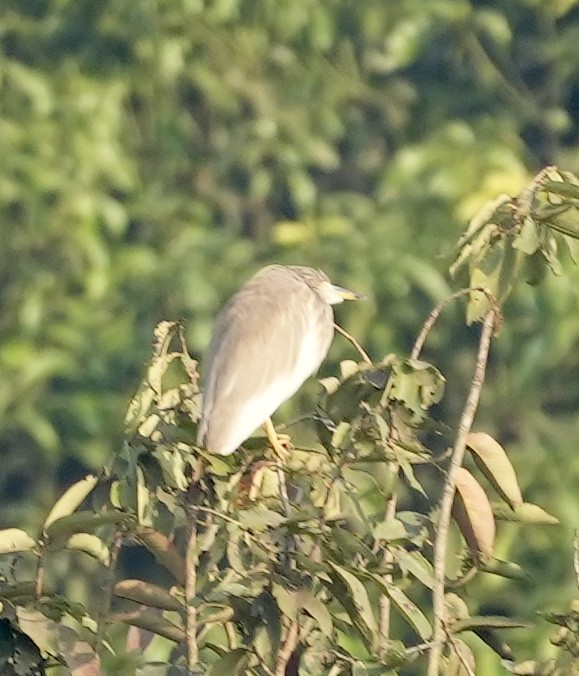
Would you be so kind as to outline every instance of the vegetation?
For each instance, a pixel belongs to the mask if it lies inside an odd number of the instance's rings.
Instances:
[[[383,669],[377,660],[405,673],[423,673],[429,655],[416,648],[441,634],[441,612],[433,616],[430,586],[440,589],[441,569],[429,569],[437,510],[449,445],[469,450],[482,469],[449,472],[463,502],[459,524],[470,553],[448,577],[468,576],[448,612],[465,632],[484,615],[479,634],[522,621],[533,626],[508,633],[511,650],[537,674],[566,668],[576,651],[576,611],[566,611],[577,589],[571,541],[577,524],[578,273],[554,247],[575,234],[576,181],[563,171],[533,175],[549,163],[577,173],[577,3],[444,1],[415,3],[218,1],[100,2],[46,1],[2,8],[0,43],[0,225],[2,236],[0,315],[1,517],[2,535],[5,623],[0,625],[0,645],[14,646],[43,613],[60,627],[63,611],[86,646],[53,625],[45,646],[78,670],[70,655],[101,655],[106,673],[133,673],[140,632],[119,630],[134,610],[101,607],[100,567],[145,578],[161,589],[186,580],[160,578],[162,568],[180,574],[161,536],[197,523],[197,548],[197,582],[170,597],[126,581],[116,592],[157,608],[162,597],[180,639],[192,613],[179,625],[183,599],[209,582],[212,568],[241,575],[244,588],[224,589],[235,617],[209,618],[216,606],[198,608],[199,660],[276,664],[295,622],[306,620],[311,641],[341,669]],[[339,317],[371,356],[372,367],[342,361],[356,356],[351,345],[339,338],[325,368],[323,414],[290,430],[297,449],[288,467],[288,483],[301,491],[292,518],[279,509],[276,476],[268,465],[248,466],[265,452],[260,440],[229,464],[191,454],[195,408],[194,369],[174,324],[161,324],[149,375],[130,408],[130,430],[123,443],[123,412],[141,374],[156,323],[184,318],[187,342],[196,359],[206,345],[217,308],[250,271],[271,260],[318,265],[344,285],[364,291],[370,300]],[[445,308],[420,355],[410,356],[425,316],[460,285],[490,289],[468,296],[468,322],[504,312],[505,321],[492,345],[474,433],[487,436],[458,440],[480,331],[461,322],[459,301]],[[467,674],[473,650],[478,673],[501,673],[494,651],[462,634],[445,645],[445,656]],[[484,476],[499,490],[493,518],[560,522],[547,528],[500,524],[494,535],[488,511],[476,519],[468,496],[490,494]],[[312,384],[279,416],[288,420],[310,411],[316,395]],[[130,535],[156,553],[161,565],[123,551],[119,534]],[[446,276],[459,232],[470,219],[471,227],[458,252],[458,285]],[[143,659],[167,663],[171,649],[155,639]],[[544,618],[563,624],[558,651],[547,643],[552,630]],[[504,562],[496,574],[465,573],[489,567],[489,555]],[[80,478],[107,465],[109,483]],[[452,531],[446,557],[463,550],[458,533]],[[355,488],[362,516],[342,505]],[[183,501],[192,471],[198,502]],[[484,462],[490,446],[504,476]],[[518,506],[519,493],[545,513]],[[163,666],[140,666],[141,673],[165,673]],[[393,428],[409,436],[389,443]],[[67,553],[90,550],[95,560]],[[89,494],[95,504],[77,512]]]

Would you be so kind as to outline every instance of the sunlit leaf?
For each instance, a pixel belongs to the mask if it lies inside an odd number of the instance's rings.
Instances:
[[[519,522],[528,524],[547,525],[555,525],[559,523],[559,519],[547,512],[537,505],[530,503],[523,503],[511,509],[504,505],[497,504],[493,505],[493,511],[497,519],[505,521]]]
[[[54,505],[51,510],[43,525],[43,531],[47,531],[50,526],[57,520],[63,517],[68,516],[77,510],[97,484],[98,478],[93,475],[90,474],[67,489]]]
[[[453,515],[474,557],[478,559],[486,560],[493,555],[495,534],[496,529],[492,510],[487,495],[480,485],[466,469],[458,468],[456,476],[456,490],[453,508]]]
[[[186,638],[185,633],[180,627],[160,615],[157,611],[149,610],[141,610],[128,613],[120,613],[111,617],[112,622],[121,622],[145,629],[177,643],[183,642]]]
[[[36,545],[35,541],[24,531],[16,528],[7,528],[9,529],[0,530],[0,554],[12,553],[29,551],[33,550]]]
[[[428,620],[418,606],[412,601],[408,597],[400,588],[383,578],[377,575],[372,575],[373,578],[393,602],[403,616],[415,630],[423,640],[428,640],[432,634],[432,628]]]
[[[182,603],[172,596],[164,589],[156,585],[136,579],[126,579],[116,583],[114,587],[114,591],[117,596],[131,600],[144,605],[165,610],[180,612],[183,608]]]
[[[375,642],[378,629],[377,622],[366,590],[363,584],[355,575],[344,568],[330,561],[329,564],[334,573],[333,577],[341,583],[333,587],[333,591],[348,613],[354,624],[362,631],[365,638],[371,645]]]
[[[393,556],[403,572],[408,573],[412,575],[428,588],[432,589],[434,585],[433,568],[431,563],[425,558],[423,554],[417,551],[408,551],[401,547],[393,547],[391,549]]]
[[[246,673],[246,669],[249,662],[249,654],[245,648],[237,648],[228,652],[210,666],[207,672],[207,676],[239,676]]]
[[[164,535],[150,528],[140,528],[137,534],[138,539],[153,553],[155,557],[175,578],[179,583],[183,584],[185,580],[185,566],[184,561],[178,552],[174,544]]]
[[[470,432],[467,441],[467,447],[472,451],[476,464],[504,500],[512,507],[522,504],[523,500],[514,469],[504,449],[490,435],[480,432]]]
[[[107,525],[119,525],[131,521],[131,516],[125,513],[119,512],[108,512],[98,513],[87,511],[81,511],[57,519],[51,523],[49,527],[45,530],[45,535],[48,542],[64,536],[68,537],[73,534],[91,531]]]
[[[71,550],[81,551],[91,556],[100,562],[104,566],[108,566],[110,562],[110,554],[109,549],[106,545],[100,538],[93,534],[87,533],[75,533],[66,542],[66,549]]]

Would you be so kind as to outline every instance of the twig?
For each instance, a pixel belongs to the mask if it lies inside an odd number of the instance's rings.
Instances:
[[[491,340],[494,331],[497,312],[494,306],[486,315],[480,339],[478,353],[470,390],[461,417],[441,501],[441,506],[434,548],[434,576],[433,599],[434,626],[433,639],[435,644],[430,654],[427,676],[439,676],[442,645],[445,635],[445,563],[451,512],[455,491],[456,475],[463,462],[467,437],[470,431],[478,405],[485,376]]]
[[[480,291],[486,295],[491,305],[496,306],[496,300],[487,288],[480,287],[473,287],[460,290],[451,295],[433,308],[423,325],[412,348],[410,359],[418,359],[429,334],[444,308],[455,300],[474,291]],[[383,594],[380,600],[380,633],[385,639],[389,637],[391,602],[387,595]],[[397,505],[397,496],[395,492],[390,498],[387,505],[386,519],[395,519]],[[384,563],[388,566],[394,564],[394,558],[387,548],[384,553]],[[387,384],[380,404],[386,408],[388,399],[387,395],[389,388]],[[390,470],[397,477],[399,468],[398,463],[393,462],[388,465]],[[384,577],[386,582],[392,582],[392,575],[387,573]]]
[[[336,331],[346,338],[355,348],[359,353],[363,360],[365,362],[370,365],[374,364],[373,363],[370,357],[365,351],[357,340],[357,339],[336,323],[334,323],[334,327]]]
[[[285,676],[288,663],[297,646],[299,635],[299,621],[296,619],[291,622],[286,639],[284,644],[278,653],[274,676]]]
[[[36,599],[39,600],[42,595],[43,588],[44,574],[44,545],[42,545],[39,555],[38,563],[36,568],[35,583],[35,591]]]
[[[197,640],[197,609],[195,604],[196,600],[197,570],[198,561],[197,546],[197,510],[195,506],[190,503],[187,504],[188,528],[187,548],[185,566],[185,589],[186,611],[186,626],[185,630],[187,642],[187,655],[188,671],[193,672],[198,663],[199,657],[199,652]]]
[[[390,630],[390,620],[391,602],[389,596],[384,593],[380,599],[380,616],[379,625],[381,637],[388,639]],[[392,520],[396,517],[397,501],[397,493],[393,492],[392,496],[388,500],[386,512],[386,521]],[[383,561],[388,569],[394,564],[394,557],[390,549],[385,547]],[[392,462],[389,466],[390,471],[397,477],[399,469],[398,463]],[[391,583],[393,578],[392,573],[388,573],[383,576],[386,583]]]
[[[463,667],[467,674],[467,676],[476,676],[469,664],[466,660],[464,656],[461,652],[454,638],[450,632],[447,632],[447,636],[448,640],[452,645],[455,653],[459,661]]]
[[[421,328],[413,347],[410,357],[410,359],[417,359],[429,334],[442,311],[446,306],[455,300],[474,291],[478,291],[486,295],[491,305],[496,311],[497,301],[493,294],[486,287],[469,287],[458,291],[446,298],[433,309]]]
[[[121,531],[117,531],[114,535],[110,548],[110,560],[104,577],[102,589],[103,597],[99,615],[97,622],[97,630],[94,640],[94,648],[98,651],[103,637],[105,628],[108,623],[108,617],[110,613],[115,575],[115,571],[124,535]]]
[[[579,589],[579,530],[576,529],[573,542],[574,553],[573,558],[573,562],[576,579],[576,584]]]

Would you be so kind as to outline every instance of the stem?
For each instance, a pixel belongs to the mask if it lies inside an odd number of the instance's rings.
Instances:
[[[286,668],[297,646],[299,635],[299,621],[296,619],[291,622],[285,642],[278,654],[274,675],[277,676],[286,676]]]
[[[97,624],[97,630],[94,641],[95,650],[98,651],[102,641],[105,627],[108,623],[108,618],[110,613],[116,566],[123,539],[123,533],[119,531],[114,535],[110,549],[110,561],[106,571],[103,583],[103,598]]]
[[[468,287],[460,290],[454,293],[435,306],[425,321],[415,342],[409,359],[418,359],[424,345],[429,334],[444,308],[453,301],[465,295],[470,294],[476,290],[486,295],[491,305],[496,309],[497,305],[497,301],[493,294],[485,287]]]
[[[351,343],[359,353],[363,360],[365,362],[370,365],[373,363],[370,357],[365,351],[357,340],[353,336],[340,326],[336,323],[334,323],[335,330],[351,342]]]
[[[35,585],[35,594],[37,601],[42,596],[44,576],[44,545],[43,545],[39,555],[38,563],[36,568]]]
[[[380,635],[387,639],[389,638],[391,601],[387,594],[382,594],[380,600]],[[387,504],[386,517],[386,521],[395,519],[397,504],[397,494],[393,493]],[[394,556],[390,550],[386,547],[383,559],[386,566],[391,567],[394,563]],[[397,475],[399,470],[398,463],[391,463],[390,468],[393,473]],[[391,583],[393,578],[391,573],[384,574],[384,579],[387,583]]]
[[[573,563],[576,580],[577,587],[579,588],[579,530],[576,530],[573,542],[574,552],[573,559]]]
[[[197,510],[195,506],[189,503],[187,506],[187,511],[189,526],[188,530],[187,547],[185,566],[185,589],[186,611],[186,625],[185,630],[187,641],[187,660],[189,672],[193,672],[198,663],[199,657],[199,652],[197,640],[197,609],[194,604],[196,600],[197,568],[198,563],[197,544]]]
[[[463,462],[467,437],[470,431],[478,405],[485,376],[491,340],[498,312],[493,308],[486,314],[480,339],[478,353],[470,390],[461,417],[441,501],[441,506],[434,548],[434,577],[433,600],[434,626],[433,640],[434,646],[430,654],[427,676],[438,676],[440,669],[440,663],[445,635],[445,566],[451,511],[455,490],[456,474]]]

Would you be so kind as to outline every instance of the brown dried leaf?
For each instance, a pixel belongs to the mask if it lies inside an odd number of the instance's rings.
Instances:
[[[453,515],[475,559],[487,560],[492,557],[496,530],[494,518],[490,503],[484,490],[468,470],[462,467],[457,470],[456,483],[456,491],[453,508]]]

